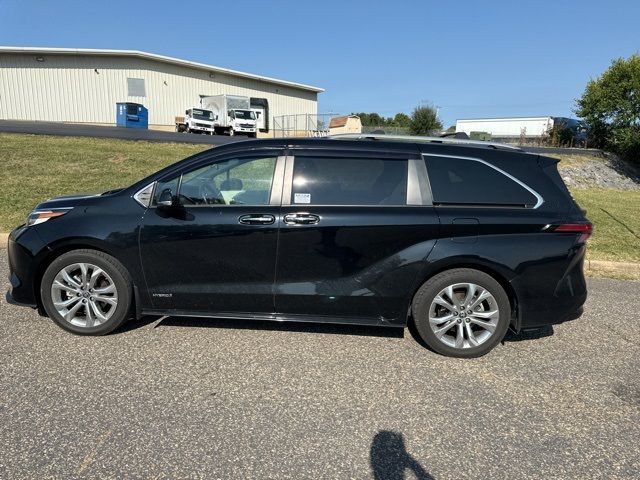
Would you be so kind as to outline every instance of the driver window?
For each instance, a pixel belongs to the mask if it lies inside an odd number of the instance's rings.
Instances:
[[[179,202],[184,205],[247,205],[256,206],[269,204],[277,157],[266,157],[264,158],[244,158],[224,160],[184,174],[182,180],[179,193]]]

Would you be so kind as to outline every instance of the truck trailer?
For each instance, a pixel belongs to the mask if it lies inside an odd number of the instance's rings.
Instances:
[[[494,137],[519,137],[523,135],[527,137],[541,137],[551,130],[554,124],[554,117],[546,117],[494,118],[466,119],[456,120],[456,133],[463,132],[471,137],[472,132],[485,132],[490,134]]]

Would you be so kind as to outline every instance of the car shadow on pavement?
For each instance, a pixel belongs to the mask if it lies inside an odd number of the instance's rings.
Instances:
[[[373,474],[375,480],[403,480],[407,471],[411,472],[416,480],[434,480],[434,477],[430,475],[412,455],[407,452],[403,435],[393,431],[384,430],[378,432],[373,439],[370,450],[370,464]]]
[[[176,327],[187,327],[258,330],[333,334],[359,336],[371,336],[393,338],[404,338],[404,328],[399,328],[376,326],[368,326],[341,324],[313,323],[307,322],[286,322],[245,319],[218,319],[199,317],[168,317],[163,318],[156,324],[155,328],[171,326]],[[144,323],[144,318],[137,321],[139,327],[133,326],[128,329],[138,328],[158,320],[159,317],[155,317],[149,322]],[[122,327],[127,329],[127,324]]]

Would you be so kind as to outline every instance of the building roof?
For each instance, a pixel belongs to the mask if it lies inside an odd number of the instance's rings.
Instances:
[[[116,56],[137,58],[149,60],[207,71],[219,73],[261,81],[272,84],[281,85],[303,90],[319,93],[324,91],[324,89],[309,85],[233,70],[220,67],[156,54],[133,50],[95,49],[71,48],[27,47],[0,46],[0,53],[14,53],[43,55],[47,54],[64,55]]]
[[[353,118],[354,119],[359,119],[359,117],[355,115],[348,115],[346,116],[340,116],[331,118],[329,128],[334,128],[343,127],[347,125],[349,119]]]

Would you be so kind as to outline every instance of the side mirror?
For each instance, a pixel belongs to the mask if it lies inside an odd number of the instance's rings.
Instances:
[[[174,203],[173,201],[173,197],[172,192],[170,188],[165,188],[161,193],[158,199],[157,205],[158,207],[167,208],[172,207]]]

